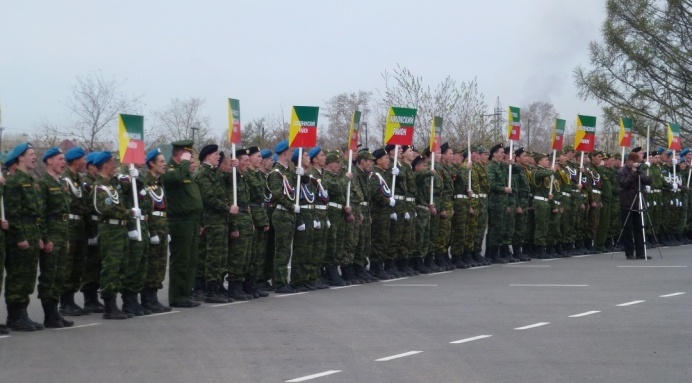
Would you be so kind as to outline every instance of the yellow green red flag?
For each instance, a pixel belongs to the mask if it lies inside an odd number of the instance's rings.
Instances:
[[[349,142],[348,140],[349,149],[353,151],[357,151],[359,149],[357,148],[359,137],[359,131],[361,116],[361,112],[357,110],[353,112],[349,134]]]
[[[145,165],[145,155],[143,137],[143,116],[123,114],[119,114],[118,121],[118,133],[119,153],[122,164]]]
[[[289,147],[316,147],[317,123],[319,112],[319,107],[307,106],[294,106],[292,109],[291,119],[289,129]]]
[[[440,148],[441,142],[441,132],[443,121],[442,117],[433,117],[431,130],[429,147],[431,152],[436,152]]]
[[[566,122],[564,119],[558,119],[556,118],[552,135],[552,150],[562,150],[563,146],[563,140]]]
[[[631,146],[632,134],[632,127],[633,123],[631,118],[626,118],[624,117],[620,119],[619,140],[619,146],[623,147],[627,147]]]
[[[588,152],[593,152],[595,143],[596,120],[595,116],[578,115],[575,137],[575,146],[574,144],[575,151]]]
[[[229,142],[235,144],[241,144],[242,140],[241,135],[241,124],[240,115],[239,100],[228,98],[228,107],[229,123],[228,130]]]
[[[417,109],[397,107],[390,107],[387,117],[385,128],[384,143],[387,145],[411,145],[413,141],[414,128],[417,111]]]
[[[681,128],[680,125],[673,123],[667,123],[668,146],[668,150],[679,151],[682,149],[681,145],[681,141],[680,132]]]
[[[518,141],[520,138],[520,134],[521,124],[520,119],[521,115],[520,112],[520,108],[516,107],[508,106],[508,139],[514,141]]]

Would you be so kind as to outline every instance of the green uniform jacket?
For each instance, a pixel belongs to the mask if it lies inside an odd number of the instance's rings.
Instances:
[[[17,169],[13,175],[7,177],[4,194],[6,211],[6,218],[9,223],[9,233],[14,244],[27,240],[31,237],[27,235],[28,229],[32,228],[38,225],[42,228],[43,222],[42,223],[43,211],[42,198],[40,198],[39,185],[33,177]]]
[[[67,230],[67,224],[69,209],[69,198],[66,192],[66,186],[54,178],[46,172],[39,180],[40,192],[44,209],[42,222],[45,224],[44,234],[43,238],[44,242],[57,242],[66,240]]]
[[[289,167],[282,165],[281,163],[277,162],[271,172],[267,176],[267,186],[271,193],[272,197],[272,202],[277,205],[281,205],[286,209],[293,211],[296,203],[295,198],[296,194],[294,189],[296,184],[296,177],[294,171]]]
[[[224,181],[223,174],[220,173],[217,168],[205,163],[202,163],[199,170],[196,175],[196,180],[202,197],[203,207],[203,216],[202,220],[205,225],[228,223],[230,206],[227,194],[228,188]]]
[[[204,209],[202,198],[198,185],[193,178],[193,176],[189,169],[190,165],[190,161],[182,161],[178,164],[171,160],[169,163],[166,173],[162,175],[163,186],[166,192],[167,198],[167,216],[169,220],[191,219],[195,220],[199,220]]]

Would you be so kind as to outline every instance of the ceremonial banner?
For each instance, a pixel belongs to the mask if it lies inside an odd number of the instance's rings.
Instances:
[[[591,152],[594,150],[595,142],[596,117],[592,116],[578,115],[575,136],[575,151],[587,152]]]
[[[509,106],[508,111],[508,139],[512,141],[518,141],[520,138],[520,130],[521,126],[520,119],[520,108],[516,107]]]
[[[630,147],[632,138],[632,119],[624,117],[620,119],[619,142],[619,146],[624,147]]]
[[[387,117],[385,129],[384,143],[387,145],[411,145],[413,141],[413,133],[417,110],[416,109],[396,107],[390,107]]]
[[[119,114],[118,123],[119,131],[118,136],[120,161],[124,164],[145,165],[145,155],[143,137],[143,116],[122,114]]]
[[[682,150],[681,145],[680,131],[681,129],[679,125],[674,123],[667,123],[668,145],[668,150],[678,151]]]
[[[349,142],[348,140],[349,149],[353,151],[358,151],[359,130],[361,117],[361,112],[356,110],[353,114],[349,134]]]
[[[319,111],[319,107],[305,106],[293,106],[289,130],[289,147],[312,147],[316,146],[317,134],[317,124]]]
[[[239,100],[228,98],[228,106],[229,124],[228,126],[229,142],[235,144],[241,144],[241,126],[240,115]]]
[[[566,122],[565,120],[561,119],[556,119],[553,131],[552,138],[552,150],[562,150],[563,146],[563,140]]]
[[[429,147],[431,152],[435,152],[440,149],[441,141],[441,132],[443,120],[441,117],[433,117]]]

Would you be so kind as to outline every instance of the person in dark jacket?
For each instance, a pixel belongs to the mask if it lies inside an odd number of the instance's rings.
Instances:
[[[639,198],[645,198],[645,185],[651,185],[651,178],[645,174],[640,167],[641,163],[641,159],[637,153],[630,153],[624,166],[618,172],[619,195],[621,219],[623,223],[623,227],[621,239],[625,249],[625,254],[627,259],[635,259],[645,259],[645,250],[644,235],[642,227],[642,216],[646,204],[645,200],[640,201]]]

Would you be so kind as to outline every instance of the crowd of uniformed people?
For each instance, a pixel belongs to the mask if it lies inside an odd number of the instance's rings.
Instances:
[[[552,156],[497,144],[489,150],[480,144],[468,150],[443,144],[433,152],[405,146],[353,150],[349,167],[349,150],[293,149],[283,140],[273,150],[251,147],[224,154],[217,145],[206,145],[196,154],[191,140],[174,142],[168,162],[157,148],[147,153],[144,168],[122,167],[110,151],[90,153],[77,146],[64,152],[54,147],[41,154],[46,169],[40,177],[35,174],[39,154],[27,142],[14,147],[5,159],[6,177],[1,179],[3,198],[0,255],[8,323],[0,327],[0,333],[68,327],[74,324],[65,317],[102,313],[105,319],[121,319],[170,311],[172,307],[192,308],[205,303],[222,303],[266,297],[269,293],[286,294],[472,267],[614,251],[630,211],[645,214],[648,246],[690,244],[692,223],[688,189],[692,152],[684,150],[679,158],[663,148],[647,153],[635,147],[625,160],[598,150],[587,154],[582,167],[579,155],[569,145]],[[635,162],[648,177],[641,189],[642,205],[621,197],[623,181]],[[26,311],[36,286],[44,314],[43,323],[32,320]],[[626,234],[625,255],[629,260],[645,257]],[[162,289],[168,265],[168,306],[160,303],[158,292]],[[77,293],[83,294],[82,306],[74,300]]]

